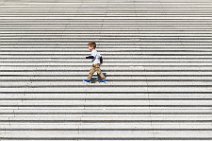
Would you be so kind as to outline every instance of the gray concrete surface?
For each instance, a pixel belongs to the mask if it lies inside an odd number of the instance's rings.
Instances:
[[[17,1],[11,0],[0,0],[0,141],[48,141],[52,140],[57,141],[73,140],[88,141],[109,141],[113,140],[120,141],[146,140],[151,141],[161,140],[188,141],[212,140],[212,5],[211,0],[127,0],[79,0],[21,0]],[[87,41],[96,41],[98,50],[104,57],[103,70],[109,80],[108,84],[91,83],[87,85],[82,83],[82,79],[86,78],[91,64],[88,60],[84,59],[89,53],[87,49]]]

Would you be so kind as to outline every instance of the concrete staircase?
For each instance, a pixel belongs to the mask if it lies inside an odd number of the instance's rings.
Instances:
[[[149,140],[147,141],[164,140],[183,141],[212,140],[212,5],[212,0],[139,0],[135,1],[129,0],[20,0],[0,0],[0,141],[48,141],[52,140],[57,141],[73,140],[88,141],[109,141],[113,140],[120,141]],[[94,83],[86,85],[81,82],[86,77],[91,66],[90,60],[83,59],[89,54],[87,47],[87,41],[96,41],[98,50],[104,57],[104,64],[102,68],[110,83],[104,84]]]

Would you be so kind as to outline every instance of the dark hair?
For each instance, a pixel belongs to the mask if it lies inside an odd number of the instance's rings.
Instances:
[[[95,49],[96,47],[96,43],[92,41],[90,41],[89,43],[88,41],[88,46],[89,46]]]

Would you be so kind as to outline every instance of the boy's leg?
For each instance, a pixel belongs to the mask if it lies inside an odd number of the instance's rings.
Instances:
[[[94,66],[93,65],[89,72],[89,74],[87,78],[89,80],[91,80],[93,75],[95,72],[96,71]]]
[[[106,78],[102,72],[99,65],[96,65],[96,69],[97,73],[100,77],[103,81],[105,78]]]

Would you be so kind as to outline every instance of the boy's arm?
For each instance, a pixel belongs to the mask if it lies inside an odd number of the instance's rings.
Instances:
[[[94,59],[94,56],[87,56],[86,59]]]

